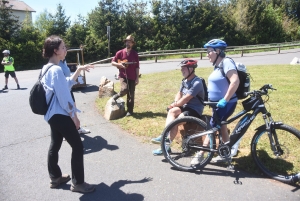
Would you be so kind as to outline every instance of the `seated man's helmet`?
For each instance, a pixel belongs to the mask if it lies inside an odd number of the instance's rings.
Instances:
[[[180,66],[183,67],[187,67],[196,68],[197,66],[197,60],[190,59],[187,59],[183,60],[181,63],[180,61]]]

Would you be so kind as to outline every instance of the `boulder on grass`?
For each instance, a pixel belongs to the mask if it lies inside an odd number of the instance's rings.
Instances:
[[[118,98],[116,102],[113,98],[110,98],[107,102],[105,108],[105,113],[104,115],[105,119],[110,120],[116,119],[124,117],[126,112],[125,109],[125,102],[122,98]]]
[[[113,82],[109,80],[104,76],[103,75],[100,81],[99,88],[99,98],[106,97],[110,97],[115,94],[114,89],[114,82]]]

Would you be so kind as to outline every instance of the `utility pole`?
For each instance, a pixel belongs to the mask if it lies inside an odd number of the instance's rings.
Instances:
[[[110,26],[107,26],[107,30],[108,44],[108,59],[110,56]]]

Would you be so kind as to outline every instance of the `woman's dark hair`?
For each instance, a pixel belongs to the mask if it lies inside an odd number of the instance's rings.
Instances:
[[[43,52],[43,56],[44,58],[48,58],[52,57],[54,53],[54,49],[58,49],[60,45],[63,40],[58,36],[54,35],[52,35],[46,39],[44,43]]]

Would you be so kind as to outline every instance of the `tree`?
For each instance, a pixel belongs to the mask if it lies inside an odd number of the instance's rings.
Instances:
[[[135,36],[136,42],[135,48],[136,48],[138,52],[147,50],[150,48],[147,43],[148,38],[151,37],[151,36],[153,32],[152,27],[150,21],[149,11],[147,9],[147,2],[134,0],[133,2],[128,2],[124,7],[124,12],[121,16],[121,20],[123,23],[124,33],[122,37],[125,38],[127,34],[128,35],[131,34]]]
[[[50,15],[52,19],[52,23],[53,23],[49,30],[50,33],[56,35],[62,36],[62,37],[66,35],[67,30],[70,26],[70,17],[66,17],[65,12],[65,11],[60,3],[57,6],[57,10],[55,14],[55,15],[50,14]]]
[[[56,13],[54,14],[49,13],[46,8],[39,16],[38,15],[34,25],[40,30],[41,34],[45,37],[47,37],[51,35],[58,35],[62,37],[64,37],[65,36],[67,31],[70,26],[70,17],[66,17],[65,15],[65,11],[61,5],[62,4],[58,4]]]
[[[44,11],[39,14],[36,18],[34,25],[39,31],[42,37],[45,38],[50,35],[51,35],[50,31],[52,26],[53,26],[54,22],[50,13],[49,13],[46,8]]]
[[[75,20],[74,24],[68,29],[65,37],[67,45],[70,47],[74,47],[78,48],[81,45],[85,44],[85,40],[87,36],[88,32],[88,30],[86,24],[86,19],[82,16],[79,13],[77,20]]]
[[[124,25],[121,19],[122,11],[120,6],[122,2],[115,0],[101,0],[98,5],[88,16],[87,26],[88,26],[89,33],[86,40],[86,49],[89,53],[88,58],[102,58],[106,55],[108,55],[108,43],[107,30],[107,26],[111,26],[110,38],[111,36],[110,51],[110,55],[114,52],[118,50],[122,45],[124,36],[127,32],[124,32]]]
[[[17,31],[20,27],[19,20],[18,22],[18,17],[12,14],[12,10],[10,6],[8,4],[9,2],[5,0],[0,0],[0,38],[2,38],[6,40],[10,40],[11,38]]]

